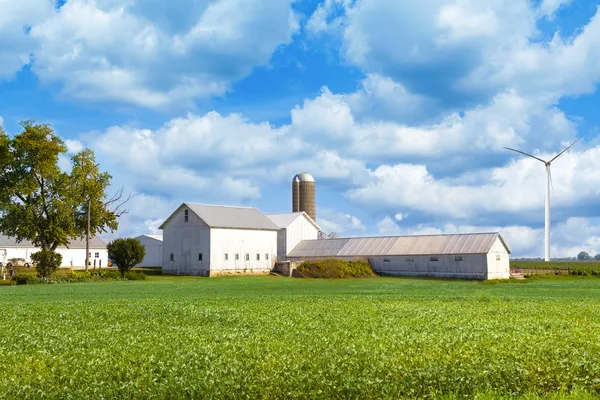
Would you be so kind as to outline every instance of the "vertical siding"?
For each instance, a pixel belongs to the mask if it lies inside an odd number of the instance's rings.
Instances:
[[[140,237],[136,239],[145,247],[146,253],[143,262],[137,265],[143,267],[159,267],[163,265],[163,243],[157,240],[147,237]]]
[[[62,256],[62,260],[61,267],[70,267],[72,262],[73,267],[78,269],[85,268],[85,259],[86,253],[85,249],[75,249],[59,248],[55,251]],[[0,253],[0,261],[5,263],[12,258],[21,258],[26,260],[26,262],[31,262],[31,254],[32,254],[40,250],[39,248],[4,248],[0,250],[6,250],[6,255],[5,259]],[[90,256],[91,267],[93,268],[95,260],[97,268],[101,264],[103,268],[108,266],[108,255],[106,249],[90,249],[91,257]],[[95,257],[97,252],[99,257]]]
[[[278,231],[272,231],[251,230],[235,229],[224,229],[212,228],[211,234],[210,270],[212,274],[236,272],[269,272],[272,268],[274,262],[277,255],[277,247]],[[251,257],[247,262],[245,259],[246,252]],[[235,254],[239,254],[239,260],[235,260]],[[228,256],[228,261],[223,257],[226,253]],[[258,253],[260,257],[260,260],[255,259]],[[265,254],[269,256],[267,261]]]
[[[487,255],[488,279],[510,279],[510,266],[509,255],[504,246],[499,238],[496,239]],[[499,256],[500,260],[497,259]]]
[[[462,256],[462,261],[457,261],[455,255],[442,255],[436,256],[439,261],[431,261],[431,256],[385,256],[370,257],[369,260],[374,271],[381,274],[392,275],[419,276],[426,276],[450,278],[481,279],[487,279],[486,259],[486,255],[466,255]],[[410,259],[414,261],[407,261]]]
[[[287,234],[286,239],[286,245],[285,256],[295,248],[297,244],[303,240],[314,240],[318,239],[318,229],[303,216],[295,219],[286,229]]]
[[[287,252],[287,229],[285,228],[281,228],[277,233],[277,260],[280,261],[284,261],[286,260]]]

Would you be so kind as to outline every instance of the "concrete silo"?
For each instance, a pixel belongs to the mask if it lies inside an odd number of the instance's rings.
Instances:
[[[297,212],[304,211],[316,222],[315,189],[315,180],[309,173],[301,173],[294,176],[292,183],[292,211]]]

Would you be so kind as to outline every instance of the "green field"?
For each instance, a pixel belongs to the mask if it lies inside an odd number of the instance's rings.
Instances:
[[[510,265],[511,269],[519,268],[532,269],[562,269],[566,270],[570,268],[571,269],[590,270],[596,270],[600,271],[600,261],[553,261],[549,262],[539,261],[533,261],[527,260],[523,261],[511,260]]]
[[[391,398],[442,398],[505,397],[596,398],[600,392],[600,278],[562,277],[495,283],[398,278],[324,281],[268,277],[230,278],[156,277],[147,281],[12,286],[0,288],[0,398]]]

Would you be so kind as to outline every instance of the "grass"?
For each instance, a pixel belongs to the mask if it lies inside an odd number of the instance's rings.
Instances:
[[[553,261],[549,262],[524,260],[526,261],[511,260],[510,265],[511,269],[517,268],[534,269],[578,269],[587,270],[585,269],[594,270],[600,270],[600,261]]]
[[[600,384],[600,279],[569,277],[530,280],[513,284],[405,278],[350,279],[328,281],[271,277],[202,278],[190,277],[152,277],[146,281],[0,287],[0,398],[440,398],[598,398]]]

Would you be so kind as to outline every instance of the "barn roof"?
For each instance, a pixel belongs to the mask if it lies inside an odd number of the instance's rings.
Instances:
[[[260,211],[255,208],[217,205],[213,205],[192,203],[183,203],[159,228],[163,229],[173,216],[177,214],[181,208],[187,207],[206,223],[211,228],[243,229],[260,230],[279,230],[278,226],[276,225]]]
[[[0,235],[0,248],[18,247],[25,248],[36,248],[30,241],[24,241],[18,242],[12,237]],[[98,237],[94,237],[90,239],[90,249],[106,249],[106,244],[103,240]],[[71,239],[69,247],[71,249],[86,249],[86,243],[85,239],[77,239],[72,241]],[[65,248],[63,245],[58,248]]]
[[[144,238],[149,238],[153,240],[163,242],[163,235],[147,234],[142,234],[144,235],[137,236],[136,239]]]
[[[454,234],[382,237],[344,238],[325,240],[303,240],[289,253],[288,257],[295,258],[321,257],[357,257],[402,255],[411,256],[424,255],[487,254],[498,237],[510,255],[510,250],[499,233],[475,233],[473,234]]]
[[[302,211],[302,212],[283,213],[275,214],[266,214],[267,217],[276,225],[281,229],[288,227],[288,226],[298,218],[303,217],[307,219],[317,230],[321,230],[319,226],[307,213]]]

